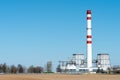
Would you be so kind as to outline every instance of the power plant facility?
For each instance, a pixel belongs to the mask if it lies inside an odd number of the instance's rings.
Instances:
[[[110,57],[108,53],[101,53],[97,54],[97,55],[96,59],[93,59],[92,54],[93,56],[92,49],[92,27],[91,20],[92,22],[92,17],[91,13],[92,14],[91,10],[87,10],[86,15],[87,13],[87,22],[86,33],[87,31],[86,38],[86,58],[84,54],[78,54],[80,53],[76,54],[73,54],[73,56],[67,60],[65,61],[59,61],[59,64],[57,68],[57,72],[64,72],[62,73],[67,72],[81,72],[79,73],[86,72],[97,72],[95,71],[100,70],[107,71],[110,67],[111,69],[110,58]]]

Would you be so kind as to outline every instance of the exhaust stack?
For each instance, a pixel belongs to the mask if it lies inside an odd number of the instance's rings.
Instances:
[[[90,71],[91,71],[92,65],[92,32],[91,19],[91,10],[87,10],[87,67],[89,70]]]

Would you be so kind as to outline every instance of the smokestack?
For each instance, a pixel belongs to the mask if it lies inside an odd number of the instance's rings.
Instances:
[[[91,19],[91,10],[87,10],[87,67],[89,70],[90,71],[92,70],[89,68],[92,68],[92,32]]]

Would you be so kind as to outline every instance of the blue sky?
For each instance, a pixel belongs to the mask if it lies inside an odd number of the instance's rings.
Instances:
[[[53,65],[57,65],[59,60],[67,60],[67,58],[72,56],[72,54],[77,53],[82,53],[86,55],[86,10],[90,9],[92,12],[93,42],[93,58],[96,58],[98,53],[109,53],[111,58],[111,64],[114,65],[120,65],[120,53],[119,55],[120,49],[120,35],[119,37],[120,31],[120,2],[119,0],[113,1],[115,0],[1,0],[0,3],[0,63],[4,63],[5,62],[10,65],[15,64],[15,65],[20,64],[18,63],[25,65],[23,66],[36,65],[40,65],[44,66],[47,61],[53,61]]]

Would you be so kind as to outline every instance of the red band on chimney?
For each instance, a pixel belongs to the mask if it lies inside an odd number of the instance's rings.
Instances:
[[[87,41],[87,44],[92,44],[92,41]]]
[[[91,17],[87,17],[87,20],[91,20]]]
[[[92,38],[92,36],[90,35],[88,35],[87,38]]]
[[[91,14],[91,10],[87,10],[87,14]]]

